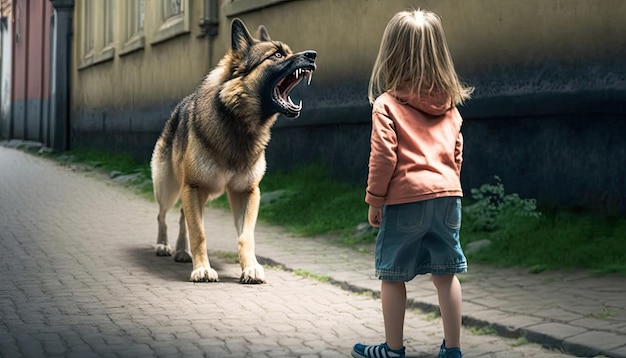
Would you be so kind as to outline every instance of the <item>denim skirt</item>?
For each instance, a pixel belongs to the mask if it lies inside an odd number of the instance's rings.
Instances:
[[[375,256],[376,275],[380,280],[396,281],[409,281],[417,275],[430,273],[434,275],[443,275],[467,272],[467,262],[459,241],[459,233],[461,226],[461,199],[457,197],[442,197],[428,200],[403,204],[383,206],[383,218],[376,241]]]

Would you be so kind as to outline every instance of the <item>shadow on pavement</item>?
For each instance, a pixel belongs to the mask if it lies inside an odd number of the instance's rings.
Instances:
[[[159,277],[167,281],[188,282],[190,274],[192,270],[192,263],[183,263],[175,262],[171,256],[156,256],[153,247],[136,247],[129,248],[126,252],[127,259],[131,262],[129,266],[138,266],[149,274],[155,277]],[[222,283],[235,283],[239,284],[239,276],[240,272],[239,265],[235,264],[228,264],[216,257],[210,255],[209,257],[212,268],[216,270]]]

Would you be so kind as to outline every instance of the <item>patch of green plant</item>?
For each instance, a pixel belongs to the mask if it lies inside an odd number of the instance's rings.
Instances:
[[[464,220],[463,225],[468,232],[492,232],[505,226],[511,221],[518,221],[529,220],[540,217],[541,213],[537,211],[536,199],[523,199],[517,193],[506,194],[503,184],[498,176],[494,176],[495,183],[491,184],[487,183],[478,188],[471,189],[471,193],[472,203],[464,206],[463,210]]]
[[[529,267],[529,272],[531,273],[535,273],[535,274],[543,272],[547,269],[547,266],[543,264],[537,264]]]
[[[364,236],[358,237],[354,236],[347,233],[344,233],[337,238],[337,242],[347,246],[355,246],[359,245],[373,242],[375,240],[375,236],[371,237],[362,237]]]
[[[626,272],[626,264],[614,263],[606,263],[608,264],[602,266],[591,269],[591,272],[597,275],[618,274],[625,274]]]
[[[539,211],[533,199],[522,199],[516,194],[506,194],[502,183],[496,177],[496,184],[487,184],[472,192],[472,201],[466,205],[463,211],[463,222],[461,230],[461,242],[464,247],[472,241],[487,239],[492,242],[489,246],[468,256],[469,262],[478,262],[501,266],[520,266],[529,268],[530,272],[538,273],[547,270],[570,269],[586,269],[601,273],[612,272],[626,274],[626,242],[623,238],[626,228],[626,218],[619,216],[613,217],[586,212],[574,212],[558,209]]]
[[[274,270],[285,270],[285,267],[282,265],[268,265],[264,264],[263,266],[265,269]]]
[[[618,309],[614,307],[608,306],[603,306],[600,310],[596,311],[590,313],[589,316],[602,320],[610,320],[614,316]]]
[[[260,184],[263,191],[286,190],[290,194],[273,203],[261,204],[260,219],[282,226],[295,233],[303,235],[316,235],[337,232],[351,231],[359,223],[367,219],[367,205],[364,201],[364,189],[331,180],[327,171],[320,165],[313,165],[288,173],[269,174]]]
[[[470,327],[469,330],[472,334],[477,335],[496,335],[497,333],[495,329],[491,326],[484,326],[482,327]]]
[[[261,194],[279,191],[284,193],[276,199],[268,202],[262,201],[259,212],[259,219],[266,222],[284,227],[290,232],[297,235],[310,236],[332,233],[339,237],[346,236],[360,223],[367,221],[367,205],[364,201],[364,188],[357,187],[331,180],[327,170],[318,164],[304,167],[293,171],[272,173],[265,176],[260,184]],[[228,199],[224,197],[216,201],[215,205],[226,207]]]
[[[429,312],[423,316],[426,321],[433,321],[438,319],[441,318],[440,312],[432,311],[433,312]]]
[[[237,253],[233,252],[221,251],[217,251],[214,255],[230,263],[239,263],[239,257]]]
[[[150,176],[150,167],[148,161],[144,162],[138,160],[127,153],[113,153],[105,150],[89,149],[81,149],[77,149],[61,153],[52,153],[47,155],[53,156],[59,161],[65,163],[80,163],[87,164],[105,171],[118,171],[126,174],[140,172],[147,174],[148,179]]]
[[[298,276],[315,280],[321,282],[328,282],[330,281],[330,277],[325,275],[321,275],[313,273],[307,270],[301,269],[297,269],[293,271],[294,275]]]
[[[530,343],[530,341],[525,337],[527,336],[522,336],[518,338],[517,339],[516,341],[512,343],[512,346],[515,347],[526,345]]]
[[[370,290],[364,290],[362,291],[354,292],[353,294],[357,296],[360,296],[370,298],[379,298],[379,295]]]

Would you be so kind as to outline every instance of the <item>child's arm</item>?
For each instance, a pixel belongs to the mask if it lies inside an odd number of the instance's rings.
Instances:
[[[382,207],[388,189],[389,183],[394,172],[397,161],[397,138],[394,123],[392,119],[384,114],[374,111],[372,117],[371,149],[369,161],[369,171],[365,202],[376,207]]]
[[[461,133],[460,131],[456,142],[455,153],[455,161],[457,168],[457,173],[460,177],[460,173],[463,159],[463,137]]]

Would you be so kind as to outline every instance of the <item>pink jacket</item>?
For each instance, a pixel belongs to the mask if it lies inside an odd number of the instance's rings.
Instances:
[[[422,96],[421,101],[402,93],[397,93],[396,98],[388,92],[378,97],[373,105],[371,143],[368,180],[365,201],[372,206],[379,207],[385,204],[398,204],[426,200],[439,197],[463,195],[460,180],[460,173],[462,161],[463,138],[461,132],[462,119],[457,109],[447,98],[440,96]]]

